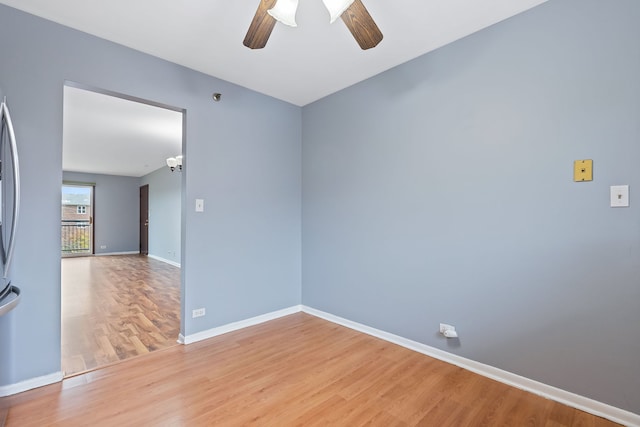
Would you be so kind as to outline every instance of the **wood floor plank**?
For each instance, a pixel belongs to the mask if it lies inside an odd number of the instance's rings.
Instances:
[[[6,418],[8,414],[8,399],[6,398],[0,398],[0,427],[5,427],[5,424]]]
[[[180,324],[180,269],[157,260],[137,255],[62,258],[62,368],[67,376],[93,369],[161,349],[176,345]]]
[[[9,408],[5,427],[58,426],[266,426],[436,426],[440,427],[487,426],[581,426],[612,427],[614,423],[506,385],[412,351],[303,313],[300,313],[189,345],[164,349],[108,367],[66,379],[60,383],[6,398],[4,405]]]

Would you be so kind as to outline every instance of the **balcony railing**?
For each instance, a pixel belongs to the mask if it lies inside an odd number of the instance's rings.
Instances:
[[[62,233],[61,242],[61,249],[63,254],[89,254],[92,252],[91,247],[91,224],[89,220],[62,220],[61,229]]]

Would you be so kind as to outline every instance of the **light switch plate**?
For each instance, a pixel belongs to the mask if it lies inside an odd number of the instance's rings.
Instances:
[[[610,186],[611,207],[629,207],[629,185],[618,185],[616,186]]]
[[[588,159],[586,160],[578,160],[574,161],[574,182],[593,181],[593,160]]]

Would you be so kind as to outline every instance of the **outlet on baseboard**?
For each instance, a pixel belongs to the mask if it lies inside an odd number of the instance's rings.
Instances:
[[[105,249],[108,247],[106,245],[102,245],[101,244],[100,249]]]
[[[205,316],[206,312],[205,308],[201,308],[197,309],[194,309],[192,312],[192,318],[195,318]]]

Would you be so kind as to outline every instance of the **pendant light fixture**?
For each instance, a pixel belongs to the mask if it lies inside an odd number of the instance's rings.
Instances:
[[[170,168],[171,172],[174,172],[177,167],[178,171],[182,171],[182,164],[183,156],[179,155],[175,157],[170,157],[166,159],[166,163],[169,168]]]

